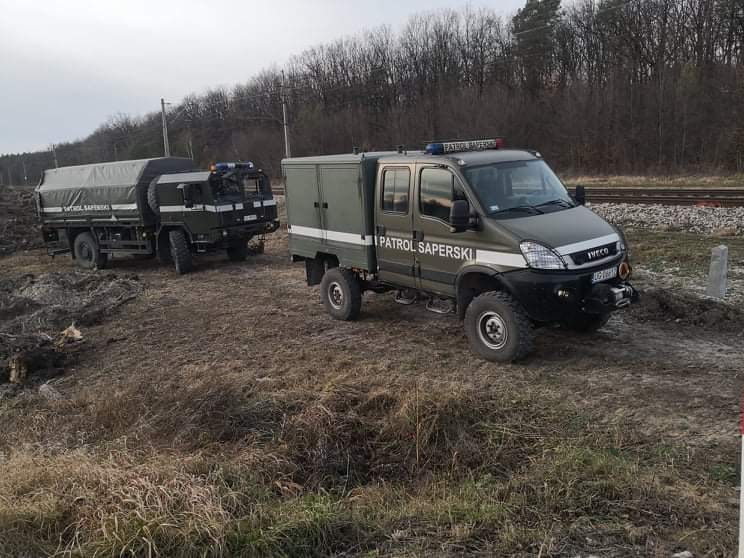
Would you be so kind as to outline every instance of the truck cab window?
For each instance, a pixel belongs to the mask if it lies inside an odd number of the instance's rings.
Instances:
[[[408,213],[410,180],[410,170],[406,168],[393,168],[384,170],[383,175],[382,209],[387,212],[404,213]]]
[[[422,215],[434,217],[442,220],[448,223],[451,205],[454,199],[465,199],[463,192],[460,190],[456,196],[454,175],[449,170],[434,168],[426,168],[421,171],[419,202]]]
[[[243,186],[242,182],[234,172],[228,172],[221,176],[211,175],[210,178],[210,183],[214,192],[216,197],[220,199],[240,199],[243,192]]]

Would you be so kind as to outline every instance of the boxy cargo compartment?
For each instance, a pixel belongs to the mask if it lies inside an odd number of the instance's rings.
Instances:
[[[286,182],[285,188],[290,252],[293,256],[303,258],[316,258],[320,255],[327,254],[337,256],[340,266],[374,272],[377,268],[374,243],[374,197],[377,160],[388,153],[365,153],[359,154],[324,156],[286,159],[282,161]]]
[[[164,157],[160,158],[93,164],[58,168],[45,170],[41,182],[36,188],[38,213],[43,224],[63,224],[70,221],[75,222],[109,221],[147,225],[153,224],[157,218],[147,206],[147,191],[150,181],[162,174],[189,171],[193,169],[193,160],[184,158]]]

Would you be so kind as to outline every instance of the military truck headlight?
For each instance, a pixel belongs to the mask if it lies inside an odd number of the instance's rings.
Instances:
[[[536,269],[565,269],[566,265],[563,259],[552,249],[539,243],[531,241],[523,241],[520,245],[521,251],[529,266]]]

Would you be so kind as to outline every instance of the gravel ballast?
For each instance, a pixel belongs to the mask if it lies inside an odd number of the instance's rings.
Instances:
[[[738,235],[744,234],[744,207],[721,208],[686,206],[594,203],[586,205],[610,222],[631,228],[671,230],[685,231],[700,234],[715,234]]]

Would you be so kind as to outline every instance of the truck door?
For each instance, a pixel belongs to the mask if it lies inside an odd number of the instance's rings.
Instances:
[[[412,235],[412,205],[411,200],[412,166],[392,164],[380,168],[377,180],[376,221],[376,242],[379,280],[410,288],[416,288],[416,282],[414,266],[416,244]]]
[[[287,191],[286,199],[287,203],[287,221],[292,224],[291,228],[300,236],[314,238],[322,242],[321,220],[317,170],[316,165],[292,165],[286,167],[286,187],[292,191]]]
[[[452,202],[457,199],[467,199],[465,192],[458,178],[448,169],[441,166],[427,165],[417,165],[417,181],[413,233],[419,244],[416,256],[416,267],[419,289],[444,295],[454,295],[457,274],[464,261],[474,259],[474,231],[456,233],[450,232],[449,215]]]

